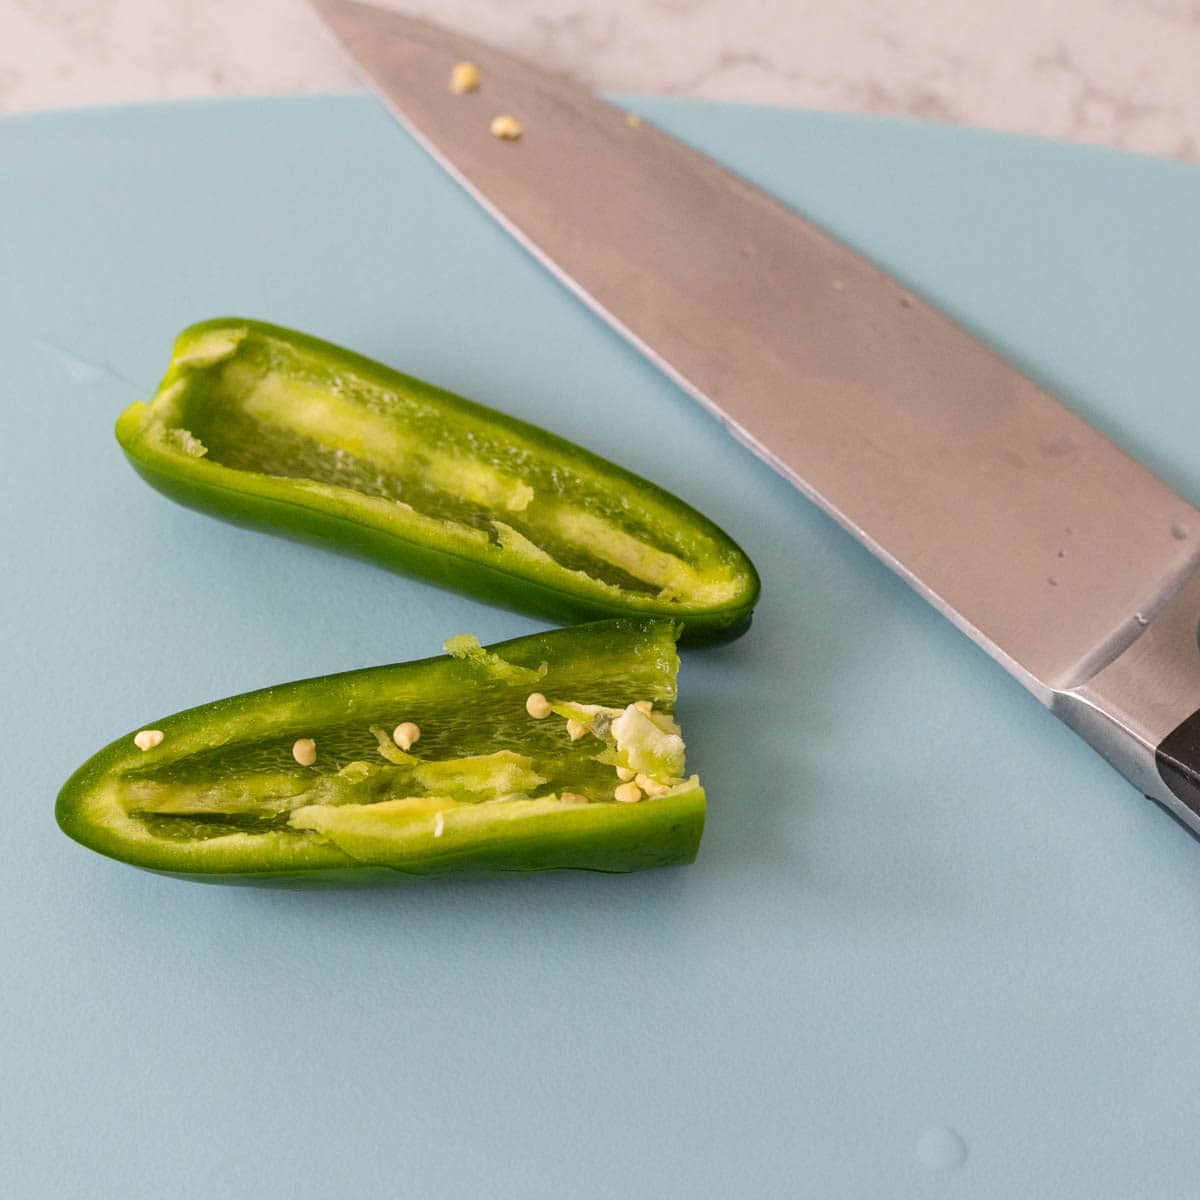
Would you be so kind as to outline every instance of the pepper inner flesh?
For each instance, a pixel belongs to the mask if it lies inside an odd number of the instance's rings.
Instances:
[[[181,388],[171,388],[152,403],[164,419],[164,435],[183,453],[236,470],[306,481],[390,502],[414,517],[444,524],[464,536],[575,572],[622,592],[687,604],[715,605],[737,598],[743,586],[737,557],[702,530],[685,527],[670,508],[652,502],[633,505],[620,473],[601,479],[592,465],[583,470],[572,455],[546,447],[471,411],[451,412],[419,390],[384,386],[349,369],[337,374],[302,348],[255,334],[232,342],[221,358],[193,369],[182,363]]]
[[[282,831],[301,837],[327,838],[343,849],[343,837],[404,835],[414,824],[445,823],[458,810],[513,806],[520,815],[582,804],[613,805],[622,779],[616,768],[636,773],[646,791],[638,802],[651,803],[698,787],[698,779],[685,777],[682,739],[670,713],[645,700],[622,707],[552,699],[552,716],[534,720],[517,701],[521,683],[539,678],[538,670],[515,667],[499,659],[480,668],[498,677],[481,685],[467,708],[407,703],[404,714],[421,727],[420,755],[403,753],[388,740],[385,726],[396,718],[392,709],[302,730],[316,741],[319,756],[312,766],[300,766],[292,757],[293,731],[197,750],[181,758],[126,771],[116,787],[122,809],[156,839],[194,842],[240,833]],[[573,740],[565,723],[570,719],[587,728]]]

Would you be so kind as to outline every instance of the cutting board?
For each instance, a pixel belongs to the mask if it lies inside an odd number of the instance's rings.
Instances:
[[[172,1197],[862,1197],[1183,1197],[1196,1187],[1200,1065],[1200,849],[967,641],[587,312],[463,196],[367,95],[53,113],[0,121],[3,586],[0,931],[0,1174],[13,1198]],[[712,516],[744,545],[763,573],[763,600],[747,637],[684,656],[680,713],[711,810],[697,864],[633,877],[552,876],[319,895],[197,886],[142,873],[91,854],[58,834],[51,811],[58,786],[82,759],[112,738],[182,707],[284,680],[436,653],[448,634],[516,637],[538,624],[323,551],[236,529],[169,504],[127,468],[110,432],[118,411],[153,388],[179,327],[219,313],[256,316],[313,332],[554,430],[657,481]],[[1200,170],[1164,161],[903,122],[630,98],[627,104],[799,206],[966,322],[1197,501],[1200,497]]]

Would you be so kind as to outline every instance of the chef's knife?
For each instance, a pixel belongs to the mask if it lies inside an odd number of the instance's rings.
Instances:
[[[543,71],[479,41],[389,10],[345,0],[315,0],[315,6],[410,133],[551,271],[759,455],[874,552],[1151,798],[1200,833],[1200,512],[1026,376],[885,273],[790,209],[699,153],[591,95],[574,81]],[[484,86],[476,95],[455,94],[448,83],[461,60],[478,65]],[[489,119],[504,112],[516,116],[526,131],[516,142],[493,136]]]

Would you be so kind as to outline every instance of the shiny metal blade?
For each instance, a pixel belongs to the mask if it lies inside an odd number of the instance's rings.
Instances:
[[[344,0],[317,0],[318,9],[413,135],[555,274],[728,426],[732,433],[834,517],[1046,702],[1090,678],[1128,646],[1198,565],[1200,512],[1029,379],[893,279],[793,211],[702,155],[562,79],[475,40],[396,13]],[[475,93],[455,94],[449,86],[452,68],[465,59],[479,65],[483,83]],[[512,113],[525,128],[519,141],[500,140],[488,130],[492,117]]]

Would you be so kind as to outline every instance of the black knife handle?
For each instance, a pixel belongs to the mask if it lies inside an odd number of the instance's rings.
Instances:
[[[1196,710],[1178,725],[1157,745],[1155,757],[1159,775],[1174,795],[1194,813],[1200,816],[1200,710]]]

